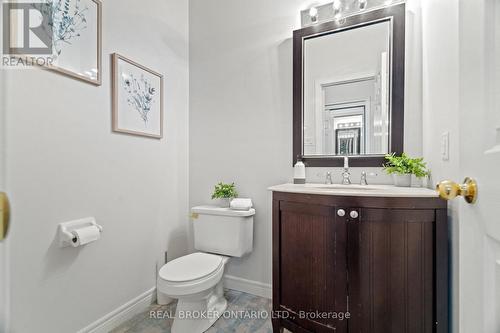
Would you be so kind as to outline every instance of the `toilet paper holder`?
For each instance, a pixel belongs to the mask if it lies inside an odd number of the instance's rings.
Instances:
[[[101,234],[103,230],[103,226],[97,224],[95,217],[89,217],[77,220],[61,223],[58,226],[58,237],[60,247],[72,246],[72,244],[77,242],[76,237],[72,232],[79,229],[91,226],[96,226]]]

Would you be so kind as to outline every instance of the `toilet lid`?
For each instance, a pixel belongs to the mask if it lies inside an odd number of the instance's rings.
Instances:
[[[169,262],[160,269],[159,276],[166,281],[177,282],[184,282],[199,279],[211,274],[221,266],[223,261],[221,256],[204,253],[196,253],[181,257]]]

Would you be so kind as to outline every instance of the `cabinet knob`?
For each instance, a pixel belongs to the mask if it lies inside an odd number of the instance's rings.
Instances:
[[[351,211],[350,213],[350,217],[354,219],[358,218],[359,217],[359,213],[356,211]]]
[[[345,210],[341,209],[340,208],[337,212],[337,215],[341,217],[344,217],[346,214]]]

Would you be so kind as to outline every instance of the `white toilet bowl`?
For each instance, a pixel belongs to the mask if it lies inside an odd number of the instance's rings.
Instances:
[[[158,277],[158,291],[169,297],[178,299],[174,322],[171,331],[173,333],[200,333],[206,331],[220,317],[227,307],[227,302],[223,294],[223,288],[222,281],[225,265],[228,262],[229,258],[223,256],[205,253],[194,253],[169,262],[160,269]]]
[[[162,301],[173,298],[178,300],[176,312],[171,333],[201,333],[207,330],[223,313],[227,307],[227,302],[224,297],[222,280],[225,266],[230,257],[242,257],[253,250],[253,218],[256,210],[252,209],[245,211],[236,211],[225,208],[209,206],[192,207],[192,213],[194,236],[194,247],[199,251],[206,251],[191,254],[169,262],[159,270],[157,288]]]

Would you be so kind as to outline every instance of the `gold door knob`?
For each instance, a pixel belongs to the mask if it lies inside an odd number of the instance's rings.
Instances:
[[[472,204],[476,203],[478,192],[477,185],[476,181],[470,178],[466,178],[463,184],[459,184],[449,180],[442,181],[435,187],[441,198],[447,200],[451,200],[459,196],[463,196],[466,202]]]
[[[1,241],[6,238],[7,233],[8,231],[10,219],[10,208],[8,198],[5,192],[0,192],[0,241]]]

